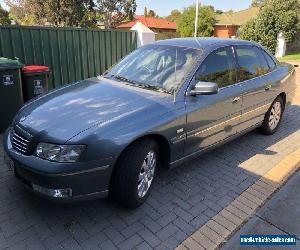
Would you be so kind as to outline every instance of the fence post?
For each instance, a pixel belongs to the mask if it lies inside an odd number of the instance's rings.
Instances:
[[[275,57],[281,57],[285,56],[286,52],[286,41],[283,33],[281,32],[280,32],[277,37],[277,44],[276,48]]]

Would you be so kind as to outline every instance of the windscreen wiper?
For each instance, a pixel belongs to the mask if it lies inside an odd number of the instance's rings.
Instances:
[[[170,92],[169,92],[163,88],[156,85],[152,85],[148,84],[140,83],[136,81],[128,79],[128,78],[118,75],[112,75],[110,76],[115,78],[115,79],[129,83],[134,86],[143,88],[147,89],[156,90],[162,92],[169,93],[170,95]]]
[[[162,87],[156,85],[144,84],[144,87],[148,89],[156,90],[162,92],[171,94],[171,93],[167,91],[167,90]]]
[[[112,75],[111,77],[115,78],[115,79],[129,83],[134,85],[138,85],[140,84],[135,81],[129,79],[125,77],[118,75]]]
[[[135,82],[131,81],[133,80],[128,79],[125,77],[119,75],[109,74],[111,75],[106,74],[104,75],[102,75],[102,77],[110,79],[110,78],[114,78],[120,81],[129,82],[127,83],[135,84]]]

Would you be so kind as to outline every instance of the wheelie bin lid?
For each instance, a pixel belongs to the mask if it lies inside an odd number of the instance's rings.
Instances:
[[[0,70],[17,69],[18,69],[24,66],[24,64],[23,64],[16,59],[15,60],[2,57],[0,57]]]
[[[23,72],[38,72],[45,71],[49,71],[49,67],[40,65],[26,65],[28,66],[24,66],[22,69]]]
[[[27,65],[22,68],[22,74],[27,76],[42,75],[49,75],[50,73],[49,67],[41,65]]]

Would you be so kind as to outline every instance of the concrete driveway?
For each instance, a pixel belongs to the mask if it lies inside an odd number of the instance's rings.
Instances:
[[[300,90],[295,102],[285,112],[284,119],[278,132],[272,136],[264,136],[254,131],[213,151],[170,171],[161,170],[154,184],[151,195],[145,204],[139,208],[131,211],[118,206],[107,199],[82,203],[70,204],[55,204],[38,198],[29,193],[16,181],[8,167],[4,163],[2,146],[0,146],[0,249],[144,249],[173,249],[214,216],[286,156],[300,147]]]

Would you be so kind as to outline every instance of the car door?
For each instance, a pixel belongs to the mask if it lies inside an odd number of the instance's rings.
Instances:
[[[262,53],[261,49],[255,46],[235,46],[235,53],[238,66],[238,80],[241,85],[243,92],[243,105],[241,121],[238,128],[240,130],[244,130],[248,128],[256,125],[260,123],[264,118],[265,113],[266,113],[275,97],[272,88],[275,84],[272,79],[273,79],[269,72],[273,70],[269,65],[265,57]]]
[[[236,83],[237,79],[236,70],[236,66],[233,54],[233,47],[224,47],[210,53],[200,66],[196,73],[192,82],[194,85],[198,82],[212,82],[217,83],[219,87],[219,91],[217,94],[211,95],[186,96],[187,123],[186,128],[187,135],[185,147],[185,155],[187,156],[217,143],[237,133],[236,127],[239,122],[242,109],[242,90],[240,85]]]

